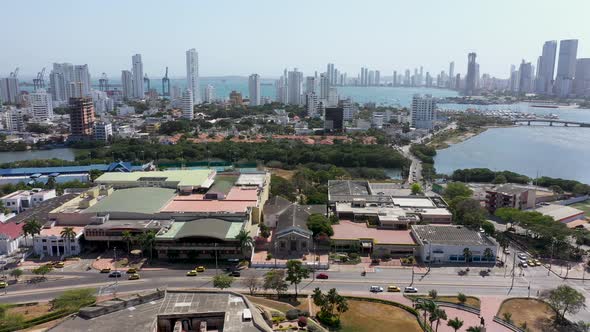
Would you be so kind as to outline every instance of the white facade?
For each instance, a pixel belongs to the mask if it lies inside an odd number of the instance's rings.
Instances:
[[[182,97],[182,118],[192,120],[194,117],[194,100],[192,92],[190,89],[187,89],[183,92]]]
[[[134,98],[133,97],[133,76],[130,70],[122,70],[121,83],[122,81],[122,90],[123,98],[130,99]]]
[[[358,110],[349,98],[341,102],[341,106],[343,107],[343,117],[344,121],[351,121],[355,118],[354,117],[358,112]]]
[[[7,111],[4,115],[5,128],[10,131],[20,132],[25,130],[24,113],[22,109],[18,109],[12,108]]]
[[[51,95],[47,93],[45,89],[40,89],[35,92],[29,94],[29,98],[34,119],[36,120],[43,121],[51,119],[53,116],[53,106],[52,99]]]
[[[139,99],[143,99],[145,94],[143,82],[144,73],[143,72],[143,65],[142,61],[141,54],[137,54],[132,57],[132,63],[133,83],[134,81],[133,90],[133,97]]]
[[[330,87],[328,92],[327,107],[334,107],[338,105],[339,99],[338,92],[336,87]]]
[[[214,101],[215,97],[215,91],[214,87],[210,84],[208,84],[205,89],[204,100],[204,102],[208,103],[212,103]]]
[[[22,241],[24,241],[24,236],[20,236],[16,238],[11,238],[5,234],[0,233],[0,254],[5,255],[9,255],[15,252],[19,247]]]
[[[326,102],[328,98],[329,90],[330,86],[329,82],[329,78],[324,74],[320,74],[319,85],[320,93],[319,97],[322,101]]]
[[[42,230],[40,235],[36,235],[34,238],[34,243],[33,248],[35,253],[43,257],[46,256],[59,256],[57,257],[77,255],[81,252],[81,249],[79,240],[82,235],[82,231],[79,232],[74,239],[64,239],[61,235],[55,234],[44,234],[44,230]]]
[[[95,122],[94,130],[95,140],[99,141],[103,141],[107,142],[113,135],[112,123],[99,122]]]
[[[432,129],[434,125],[435,115],[436,103],[434,99],[431,95],[427,95],[423,96],[417,94],[414,95],[412,100],[411,119],[411,126],[415,128],[422,129]]]
[[[296,69],[288,72],[287,86],[288,94],[288,104],[295,105],[302,105],[303,80],[303,74]]]
[[[4,196],[0,199],[3,203],[5,207],[15,213],[19,213],[36,206],[42,202],[46,200],[51,199],[56,197],[56,191],[53,189],[49,190],[35,189],[30,190],[20,190]]]
[[[18,103],[18,98],[19,90],[18,83],[18,78],[14,77],[4,78],[0,79],[0,98],[4,102],[9,102],[14,104]]]
[[[250,103],[249,105],[253,106],[257,106],[261,105],[261,97],[260,80],[260,76],[257,74],[253,74],[249,76],[249,97]]]
[[[76,89],[80,89],[75,92],[75,94],[78,97],[90,96],[91,86],[91,80],[89,72],[88,65],[86,64],[84,65],[76,65],[74,68],[74,80],[76,83]]]
[[[311,93],[306,94],[306,108],[307,112],[310,117],[318,118],[321,117],[321,113],[320,113],[318,108],[319,104],[318,96],[313,92]]]
[[[192,93],[193,104],[199,104],[201,101],[200,95],[199,78],[199,64],[198,53],[194,48],[186,51],[186,59],[187,81],[187,89],[190,89]]]
[[[311,93],[316,93],[317,80],[315,76],[308,76],[307,78],[306,76],[305,93],[307,95]]]

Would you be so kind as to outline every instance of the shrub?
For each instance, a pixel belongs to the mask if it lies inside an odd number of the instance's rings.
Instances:
[[[340,325],[340,319],[336,316],[334,316],[329,313],[324,312],[320,312],[317,316],[318,320],[323,324],[330,327],[339,327]]]
[[[359,258],[359,254],[357,253],[349,253],[348,255],[351,260],[355,260]]]
[[[301,316],[298,318],[298,322],[297,322],[299,327],[303,328],[303,327],[307,326],[308,322],[307,321],[307,317],[303,316]]]
[[[266,260],[271,260],[273,257],[274,256],[270,253],[268,253],[266,257]]]
[[[317,326],[313,325],[308,325],[307,327],[307,331],[310,332],[320,332],[321,330]]]
[[[83,307],[91,304],[96,302],[95,289],[87,288],[88,289],[69,290],[63,293],[63,294],[51,301],[53,311],[54,310],[60,310],[62,309],[76,311]]]
[[[391,255],[389,254],[385,254],[382,256],[383,260],[389,260],[391,259]]]
[[[291,309],[287,311],[285,315],[286,315],[287,320],[293,320],[303,316],[303,317],[307,317],[309,316],[309,312],[303,310],[295,309]]]
[[[464,305],[467,300],[467,296],[466,295],[462,293],[458,293],[457,298],[460,303],[460,304]]]
[[[428,293],[430,298],[431,297],[432,299],[436,299],[438,294],[436,290],[434,289],[430,290]]]

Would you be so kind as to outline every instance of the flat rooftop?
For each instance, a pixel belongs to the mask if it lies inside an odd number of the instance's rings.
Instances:
[[[172,220],[153,220],[149,219],[145,220],[125,220],[121,219],[119,220],[109,220],[103,223],[99,224],[91,224],[86,226],[85,228],[114,230],[121,229],[127,230],[130,229],[140,230],[153,228],[155,229],[159,229],[162,227],[168,226],[172,224]]]
[[[163,229],[157,236],[158,239],[171,240],[192,237],[209,237],[224,241],[230,239],[232,241],[243,227],[243,222],[237,222],[214,218],[204,218],[188,221],[176,221],[167,229]]]
[[[551,204],[542,206],[534,210],[543,214],[551,217],[557,221],[579,215],[580,219],[584,219],[584,211],[568,206],[556,204]]]
[[[240,175],[235,184],[239,186],[247,186],[252,185],[256,186],[261,187],[263,186],[266,180],[266,174],[264,173],[260,174],[254,173],[250,173],[252,174],[240,174]]]
[[[393,202],[395,205],[399,205],[401,207],[407,207],[428,208],[433,208],[436,206],[435,205],[431,200],[426,197],[411,197],[409,198],[393,198]]]
[[[19,223],[26,221],[30,219],[35,219],[43,225],[49,222],[49,213],[61,206],[67,202],[77,197],[77,194],[65,194],[51,199],[42,202],[34,207],[16,215],[16,216],[10,219],[10,222]]]
[[[362,181],[340,180],[332,180],[328,182],[329,192],[330,195],[369,195],[369,186],[367,181]]]
[[[40,236],[54,236],[61,237],[61,233],[67,226],[53,226],[49,228],[45,228],[41,229]],[[84,229],[84,227],[76,226],[71,226],[71,227],[76,234],[76,237],[80,236],[82,233]]]
[[[102,197],[96,204],[82,211],[82,213],[96,213],[123,212],[147,214],[151,214],[156,213],[176,196],[175,189],[148,187],[140,187],[136,188],[132,188],[115,190],[111,195]]]
[[[411,245],[415,245],[416,243],[412,237],[410,230],[395,230],[371,228],[367,227],[365,223],[357,223],[346,220],[340,220],[339,224],[332,225],[335,234],[330,239],[339,240],[348,240],[371,239],[377,244],[388,244]]]
[[[474,230],[471,230],[462,226],[450,225],[412,225],[411,227],[414,233],[422,242],[427,243],[443,245],[472,246],[495,246],[495,243],[484,234]]]
[[[95,180],[95,183],[102,184],[111,184],[142,181],[163,182],[176,182],[178,186],[208,187],[207,181],[212,176],[215,171],[207,169],[201,169],[199,170],[168,170],[164,171],[136,172],[125,173],[117,172],[106,173],[102,175]]]
[[[257,205],[257,201],[237,201],[215,200],[173,200],[160,210],[160,212],[167,212],[171,213],[178,212],[196,212],[194,213],[203,212],[216,212],[243,213],[247,212],[248,208]]]

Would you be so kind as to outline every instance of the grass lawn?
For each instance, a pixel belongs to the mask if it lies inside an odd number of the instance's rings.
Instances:
[[[470,296],[467,296],[467,300],[464,305],[470,306],[476,308],[480,309],[480,302],[479,298],[474,297]],[[439,296],[441,295],[437,296],[436,301],[449,302],[453,303],[460,304],[460,302],[457,297],[458,296]],[[426,296],[406,295],[410,298],[420,298],[431,299],[430,297]]]
[[[25,320],[29,320],[46,314],[50,312],[51,306],[49,303],[40,303],[35,305],[29,306],[20,306],[12,307],[7,310],[7,313],[12,314],[20,314],[24,316]]]
[[[394,331],[405,332],[422,331],[415,316],[400,308],[390,305],[379,303],[348,299],[349,310],[341,315],[341,332],[396,332]]]
[[[255,296],[247,296],[248,299],[255,304],[261,305],[264,306],[280,311],[284,313],[289,310],[296,308],[289,303],[269,299],[267,298]]]
[[[512,315],[511,319],[512,319],[514,325],[521,327],[525,321],[528,329],[532,332],[539,332],[556,331],[553,326],[553,318],[556,314],[549,305],[539,300],[533,299],[523,299],[518,298],[505,301],[500,308],[498,315],[500,318],[504,319],[504,313],[509,311]]]
[[[590,200],[588,200],[586,201],[569,205],[571,207],[584,211],[586,216],[589,217],[590,217]]]

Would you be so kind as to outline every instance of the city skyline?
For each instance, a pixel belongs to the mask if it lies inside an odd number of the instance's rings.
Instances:
[[[451,5],[428,1],[417,4],[374,2],[369,6],[354,3],[345,5],[330,1],[315,4],[310,11],[304,3],[279,3],[260,1],[259,6],[223,1],[214,3],[184,4],[181,11],[173,4],[164,8],[142,3],[139,15],[129,15],[128,9],[136,12],[137,2],[117,4],[117,11],[106,1],[91,5],[63,2],[37,4],[27,19],[40,22],[52,20],[45,30],[47,37],[31,32],[36,43],[24,42],[23,38],[8,34],[0,38],[3,45],[11,45],[10,52],[0,53],[0,76],[5,76],[16,67],[20,67],[21,78],[32,77],[43,67],[49,67],[54,62],[88,63],[95,78],[104,71],[110,77],[115,77],[129,67],[129,56],[141,53],[145,72],[152,77],[163,77],[166,66],[170,67],[170,78],[185,76],[184,52],[193,47],[200,53],[200,77],[259,74],[264,78],[277,78],[285,67],[296,67],[303,73],[325,70],[326,63],[333,63],[344,73],[355,74],[362,67],[370,67],[389,77],[392,71],[423,66],[425,72],[435,73],[447,68],[450,61],[455,61],[457,73],[466,74],[466,53],[476,52],[481,71],[503,79],[509,77],[508,65],[519,64],[522,59],[535,63],[540,45],[549,40],[579,39],[578,57],[589,57],[584,44],[590,37],[584,26],[584,14],[590,5],[580,0],[565,6],[543,5],[538,1],[511,3],[508,11],[500,4],[475,4],[459,0]],[[310,28],[303,24],[276,30],[272,27],[291,16],[301,18],[301,22],[319,22]],[[340,21],[328,44],[319,37],[317,29]],[[305,36],[311,36],[306,43],[281,43],[279,47],[266,47],[265,40],[297,40]],[[421,25],[413,24],[410,30],[397,28],[416,18],[411,15],[394,15],[399,13],[420,11]],[[10,12],[23,12],[22,4],[10,3],[3,6]],[[569,18],[553,25],[537,24],[549,21],[562,14]],[[5,18],[5,24],[19,26],[19,15]],[[518,31],[514,26],[498,23],[509,19],[518,20]],[[84,22],[85,29],[72,30],[71,25]],[[30,28],[22,25],[18,36],[26,35]],[[260,41],[260,47],[252,47],[251,36]],[[158,23],[161,17],[169,18],[170,25]],[[63,17],[70,10],[79,13],[74,17]],[[330,10],[331,16],[323,17],[324,10]],[[101,24],[100,19],[106,18],[110,24]],[[109,22],[125,22],[124,27]],[[510,33],[519,37],[509,39]],[[193,14],[195,19],[184,19]],[[527,12],[526,17],[517,13]]]

